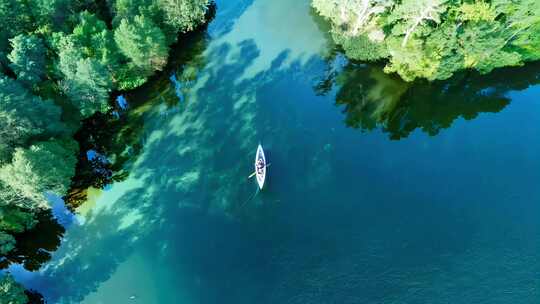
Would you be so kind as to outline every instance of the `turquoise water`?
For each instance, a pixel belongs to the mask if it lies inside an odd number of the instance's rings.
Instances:
[[[540,266],[540,64],[498,71],[486,76],[465,73],[445,82],[408,84],[381,72],[381,67],[348,62],[335,52],[323,32],[324,25],[310,12],[309,1],[264,0],[248,1],[217,1],[217,15],[205,32],[193,35],[171,55],[172,68],[140,90],[127,94],[126,126],[136,130],[128,140],[136,139],[141,149],[125,149],[127,178],[91,193],[67,228],[61,245],[39,272],[26,272],[16,265],[11,269],[22,283],[42,293],[50,303],[443,303],[540,303]],[[258,192],[255,180],[248,180],[257,143],[263,143],[270,166],[264,191]]]

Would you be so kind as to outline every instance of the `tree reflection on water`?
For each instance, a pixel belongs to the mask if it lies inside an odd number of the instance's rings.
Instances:
[[[22,264],[25,269],[31,271],[37,271],[43,264],[51,259],[51,252],[55,251],[59,246],[65,230],[52,215],[50,211],[44,211],[36,217],[38,221],[35,227],[22,233],[14,235],[16,240],[17,245],[14,250],[10,251],[0,262],[0,269],[5,269],[14,264]]]
[[[511,90],[522,90],[540,82],[540,63],[533,63],[523,67],[499,69],[487,75],[481,75],[475,72],[461,73],[446,81],[428,82],[422,81],[411,83],[404,82],[398,76],[385,74],[380,66],[373,64],[361,64],[348,62],[343,68],[331,68],[326,77],[318,82],[315,88],[318,94],[328,94],[334,87],[338,87],[335,100],[336,105],[343,106],[346,126],[366,131],[370,131],[380,127],[392,139],[397,140],[408,137],[414,130],[419,129],[432,136],[436,135],[442,130],[450,127],[456,119],[461,118],[468,120],[474,119],[481,113],[498,113],[512,101],[508,94]],[[338,60],[334,58],[331,67]]]
[[[87,200],[87,195],[90,188],[102,189],[114,182],[125,180],[129,176],[130,165],[139,155],[144,144],[144,118],[147,112],[161,106],[174,110],[178,110],[180,103],[174,83],[170,83],[168,74],[172,74],[185,84],[196,77],[197,71],[203,68],[205,64],[202,54],[206,48],[207,36],[204,28],[198,31],[186,34],[180,40],[183,45],[172,50],[170,54],[171,58],[167,71],[156,76],[146,84],[139,88],[129,92],[125,92],[123,98],[129,105],[129,110],[125,110],[120,107],[111,113],[97,113],[84,121],[81,129],[74,136],[79,143],[80,149],[76,171],[70,189],[64,199],[68,208],[73,211]],[[181,89],[184,94],[189,90],[189,86],[184,85]],[[88,157],[89,151],[96,157]],[[172,110],[165,110],[166,114]]]

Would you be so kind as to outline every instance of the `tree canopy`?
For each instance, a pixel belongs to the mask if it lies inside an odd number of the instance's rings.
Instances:
[[[44,100],[31,94],[29,90],[24,87],[20,83],[5,76],[0,76],[0,164],[5,161],[9,160],[11,153],[16,146],[25,146],[31,138],[46,137],[58,135],[64,133],[66,126],[60,121],[61,109],[49,100]]]
[[[10,274],[4,274],[0,279],[0,303],[11,304],[27,304],[29,300],[25,292],[24,287],[17,283]]]
[[[131,60],[135,67],[139,68],[144,71],[161,70],[166,63],[168,52],[165,36],[161,30],[155,25],[151,19],[144,16],[137,15],[130,21],[123,19],[118,27],[115,31],[114,37],[117,44],[124,55]]]
[[[18,80],[30,86],[30,87],[39,83],[46,72],[45,67],[45,61],[46,49],[40,38],[35,35],[29,35],[19,34],[10,40],[11,44],[12,50],[8,57],[11,62],[10,66],[16,75]]]
[[[205,16],[208,8],[209,2],[208,0],[158,0],[158,4],[163,11],[165,16],[165,21],[171,26],[181,32],[185,32],[193,30],[195,27],[204,22]]]
[[[74,66],[73,76],[63,81],[62,86],[66,94],[85,118],[97,112],[104,112],[109,109],[109,105],[108,101],[109,95],[112,89],[112,78],[106,67],[94,58],[78,59]]]
[[[352,59],[364,61],[386,61],[385,72],[399,74],[404,80],[411,81],[418,78],[424,78],[429,80],[448,79],[457,71],[465,69],[474,69],[484,74],[498,67],[523,65],[525,61],[540,60],[540,2],[533,0],[506,1],[502,0],[482,1],[448,0],[313,0],[312,4],[319,14],[325,17],[331,22],[333,39],[342,47],[346,55]]]
[[[76,162],[75,153],[77,149],[76,143],[72,139],[63,141],[55,140],[35,143],[27,149],[19,148],[15,149],[11,163],[5,165],[0,168],[0,181],[13,189],[19,194],[32,201],[46,205],[44,194],[48,191],[62,196],[67,190],[74,172]]]

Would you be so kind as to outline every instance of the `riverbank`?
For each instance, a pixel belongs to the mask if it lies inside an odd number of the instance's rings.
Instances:
[[[113,90],[133,88],[140,85],[156,71],[167,68],[163,59],[168,57],[167,52],[158,60],[154,48],[168,49],[168,44],[174,43],[173,48],[190,40],[188,31],[202,32],[215,13],[215,5],[203,0],[191,3],[190,11],[180,16],[173,15],[175,6],[154,6],[150,12],[142,0],[136,10],[126,11],[122,0],[114,4],[115,15],[110,12],[114,9],[104,5],[55,7],[50,11],[36,11],[33,4],[19,4],[20,19],[12,19],[16,26],[7,34],[11,44],[0,46],[9,56],[1,58],[2,72],[0,101],[4,106],[1,111],[3,133],[0,142],[0,191],[2,220],[0,230],[1,269],[5,269],[15,263],[33,271],[49,260],[53,251],[59,246],[64,230],[51,213],[51,199],[56,200],[63,196],[67,207],[74,211],[78,202],[84,200],[88,186],[103,187],[113,180],[122,179],[119,175],[113,175],[113,163],[121,165],[127,155],[111,155],[91,148],[104,144],[94,139],[109,140],[107,148],[112,149],[113,137],[124,136],[128,130],[121,130],[121,112],[128,105],[118,101],[117,96],[130,93]],[[127,43],[132,48],[144,50],[150,64],[144,67],[138,63],[139,56],[122,46]],[[147,40],[139,40],[136,35],[164,37],[158,46]],[[133,144],[123,138],[116,146]],[[126,73],[137,76],[125,78]],[[25,66],[25,60],[34,64]],[[70,15],[58,16],[69,11]],[[25,301],[23,296],[16,301]],[[183,7],[187,3],[176,3]],[[44,14],[37,18],[36,13]],[[9,297],[9,293],[0,295]]]

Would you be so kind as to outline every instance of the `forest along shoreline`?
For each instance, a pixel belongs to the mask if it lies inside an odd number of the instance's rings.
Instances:
[[[0,278],[0,303],[42,303],[43,299],[38,293],[23,289],[6,270],[11,264],[21,264],[26,270],[35,271],[52,257],[50,253],[58,248],[65,229],[52,215],[50,198],[63,197],[68,208],[73,211],[85,198],[85,189],[91,186],[101,187],[123,177],[112,173],[119,170],[123,160],[111,164],[98,153],[100,143],[95,141],[97,135],[110,135],[119,128],[119,111],[126,103],[115,98],[142,86],[159,72],[167,69],[169,53],[205,27],[215,14],[215,4],[207,0],[176,1],[122,0],[107,2],[52,0],[30,2],[0,2],[0,19],[3,23],[0,44],[0,268],[4,270]],[[112,136],[101,136],[110,140]]]
[[[535,0],[508,1],[504,0],[484,1],[410,0],[377,0],[373,1],[361,0],[312,0],[312,8],[330,23],[329,31],[334,42],[341,47],[346,56],[352,60],[384,63],[384,72],[397,74],[405,81],[424,79],[431,81],[448,79],[459,70],[476,70],[482,74],[486,74],[497,68],[512,66],[522,66],[527,62],[540,61],[540,2]]]
[[[0,0],[0,116],[0,270],[0,303],[42,303],[41,295],[22,288],[6,270],[15,263],[30,271],[36,271],[51,258],[50,253],[58,248],[65,229],[52,214],[50,198],[61,198],[72,212],[85,201],[88,187],[101,188],[128,175],[126,165],[140,150],[141,116],[142,98],[132,102],[130,95],[153,99],[151,84],[169,75],[163,72],[177,66],[175,51],[191,53],[190,41],[195,44],[215,13],[216,6],[208,0],[146,0],[80,1],[60,0],[12,1]],[[474,113],[485,111],[500,111],[509,101],[504,94],[511,89],[538,83],[537,73],[540,56],[540,2],[533,0],[479,2],[432,0],[311,0],[312,7],[326,22],[321,28],[337,48],[328,59],[330,63],[340,56],[346,57],[346,65],[338,70],[330,70],[328,75],[314,90],[324,95],[339,86],[335,104],[345,105],[348,126],[369,130],[383,124],[391,139],[402,139],[419,126],[430,126],[437,118],[443,122],[435,125],[447,126],[457,117],[468,113],[461,105],[480,100]],[[408,126],[400,126],[400,102],[407,98],[407,91],[420,83],[423,92],[445,91],[441,99],[455,96],[454,112],[442,117],[443,110],[424,113],[421,98],[407,103],[419,113]],[[367,86],[375,83],[394,94],[368,98],[355,88],[364,81]],[[513,87],[505,83],[505,72],[516,74]],[[481,76],[501,67],[515,67],[492,73],[487,79]],[[480,83],[465,90],[463,82],[474,83]],[[436,134],[440,128],[426,129],[431,134]],[[515,68],[535,61],[519,71]],[[125,110],[127,96],[130,111]]]

